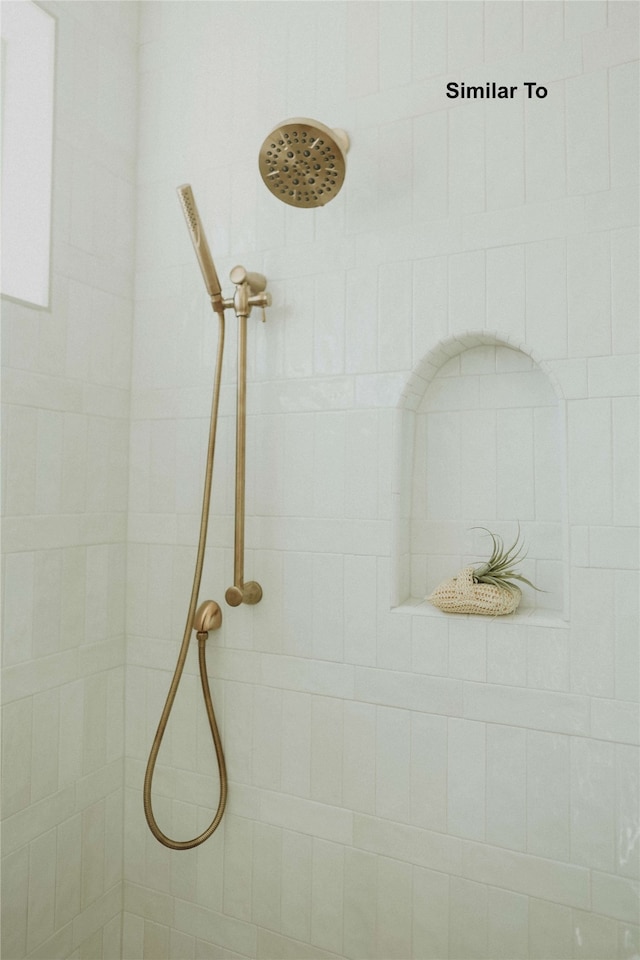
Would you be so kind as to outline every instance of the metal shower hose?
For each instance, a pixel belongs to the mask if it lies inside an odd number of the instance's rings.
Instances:
[[[205,646],[208,634],[198,634],[198,656],[201,681],[205,705],[215,749],[220,781],[220,791],[218,807],[213,820],[203,833],[191,840],[177,841],[166,836],[159,827],[153,814],[151,794],[153,776],[157,758],[181,678],[188,650],[199,593],[206,543],[212,479],[224,345],[224,315],[222,311],[218,313],[219,321],[219,335],[211,415],[200,531],[192,591],[184,634],[175,670],[150,753],[145,774],[143,794],[145,816],[150,829],[156,839],[169,848],[177,850],[192,849],[207,840],[217,828],[222,818],[227,800],[228,785],[224,752],[215,716],[207,674]]]

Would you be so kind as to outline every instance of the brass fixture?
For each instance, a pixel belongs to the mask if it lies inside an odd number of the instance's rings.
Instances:
[[[212,404],[199,538],[192,590],[183,638],[175,670],[150,753],[144,779],[143,796],[145,817],[153,835],[164,845],[175,850],[193,849],[209,838],[217,828],[222,818],[226,804],[228,785],[224,752],[215,716],[207,674],[205,645],[209,630],[219,628],[222,618],[219,606],[213,601],[207,601],[196,611],[205,553],[217,425],[220,388],[224,347],[224,312],[219,311],[219,335]],[[213,819],[205,831],[191,840],[177,841],[170,838],[159,828],[153,812],[151,793],[154,772],[157,758],[182,675],[188,651],[192,629],[197,629],[199,668],[205,706],[215,750],[220,780],[220,789],[218,807]]]
[[[210,631],[218,629],[222,622],[222,610],[214,600],[203,601],[196,611],[201,581],[207,536],[224,347],[225,325],[224,310],[233,307],[239,320],[237,433],[236,440],[236,505],[234,585],[226,591],[227,601],[232,607],[242,603],[255,604],[262,598],[262,588],[254,580],[244,584],[244,542],[246,402],[246,321],[254,306],[261,307],[263,321],[265,308],[271,305],[271,296],[266,290],[267,278],[238,266],[230,272],[237,291],[232,299],[224,299],[190,185],[178,187],[178,193],[211,304],[219,319],[219,335],[214,381],[200,530],[192,589],[184,634],[175,670],[151,749],[144,778],[143,796],[145,817],[153,835],[164,845],[175,850],[192,849],[207,840],[217,828],[222,818],[226,804],[228,789],[225,757],[214,711],[207,673],[205,646]],[[215,750],[220,780],[218,807],[211,823],[200,835],[190,840],[176,841],[165,835],[158,825],[153,813],[151,794],[155,765],[185,665],[192,630],[196,633],[198,644],[198,660],[204,701]]]
[[[336,196],[343,184],[346,170],[346,157],[350,144],[348,134],[343,129],[332,129],[319,122],[305,118],[294,118],[282,122],[264,139],[259,156],[259,168],[262,179],[270,191],[283,202],[296,207],[314,207],[323,206]]]
[[[213,309],[221,314],[225,311],[222,303],[221,288],[216,269],[211,256],[206,236],[202,227],[191,186],[186,184],[178,188],[178,193],[188,227],[190,235],[207,290],[211,300]]]
[[[230,277],[236,288],[233,304],[238,320],[237,412],[236,419],[236,479],[235,502],[234,571],[234,582],[225,593],[226,602],[233,607],[244,603],[252,605],[258,603],[262,597],[262,587],[255,581],[244,582],[245,481],[246,459],[246,352],[247,320],[253,306],[261,306],[264,321],[264,307],[271,305],[271,295],[265,291],[267,281],[262,275],[249,273],[240,265],[232,269]]]

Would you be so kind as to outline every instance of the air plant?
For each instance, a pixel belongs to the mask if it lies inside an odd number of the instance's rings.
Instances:
[[[503,538],[484,527],[477,527],[471,528],[483,530],[491,537],[493,544],[493,551],[488,561],[473,569],[473,582],[490,584],[503,589],[512,594],[518,593],[519,589],[512,581],[517,580],[525,583],[538,592],[544,592],[516,570],[517,565],[526,558],[526,553],[522,553],[525,545],[520,543],[520,528],[518,524],[518,532],[515,540],[509,548],[505,548]]]

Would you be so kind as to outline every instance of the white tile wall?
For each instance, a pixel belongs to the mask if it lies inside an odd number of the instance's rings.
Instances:
[[[46,316],[14,303],[3,303],[5,552],[3,948],[8,957],[247,958],[629,958],[640,953],[638,914],[637,391],[637,8],[620,2],[435,3],[153,4],[138,4],[46,4],[59,19],[53,308]],[[247,563],[266,590],[258,608],[227,611],[209,659],[231,778],[229,807],[220,832],[194,855],[168,853],[149,836],[141,810],[141,780],[185,614],[196,538],[215,334],[173,188],[192,181],[222,278],[236,262],[267,273],[275,299],[264,328],[251,330]],[[439,393],[428,444],[415,445],[429,470],[438,436],[450,467],[415,504],[442,503],[460,527],[459,504],[470,503],[474,520],[529,519],[535,579],[552,588],[563,552],[571,560],[569,625],[489,622],[390,613],[394,458],[391,412],[406,386],[415,411],[429,380]],[[345,186],[331,206],[313,212],[286,209],[263,190],[254,155],[271,124],[305,113],[348,130],[352,143]],[[155,787],[158,811],[172,829],[188,833],[207,818],[217,786],[191,657]],[[219,600],[228,584],[232,550],[234,324],[230,321],[206,581]],[[563,521],[550,425],[537,393],[525,418],[511,403],[524,395],[522,359],[531,353],[553,395],[566,398],[569,543],[552,530]],[[503,76],[508,84],[533,79],[549,87],[545,101],[451,101],[443,93],[448,80],[482,83]],[[451,563],[414,562],[412,592],[424,596],[429,578],[451,575]],[[452,551],[452,531],[433,521],[432,537],[442,556],[474,553],[476,541]],[[492,381],[491,423],[477,404]],[[555,551],[544,568],[539,547],[545,536]],[[124,701],[124,611],[129,644]],[[135,326],[130,321],[136,239]],[[126,781],[120,767],[126,714]]]
[[[128,471],[128,426],[133,284],[133,193],[135,151],[137,6],[45,3],[57,22],[56,104],[52,249],[53,287],[51,308],[45,312],[3,300],[4,535],[4,584],[2,954],[8,958],[39,957],[117,958],[121,955],[123,799],[124,570]]]

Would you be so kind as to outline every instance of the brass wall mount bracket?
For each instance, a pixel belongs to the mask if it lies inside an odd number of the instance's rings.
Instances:
[[[246,367],[247,319],[254,306],[261,308],[263,323],[266,319],[265,308],[271,305],[271,294],[266,291],[267,281],[263,275],[249,272],[242,266],[238,265],[231,270],[230,278],[237,288],[232,300],[225,300],[224,304],[234,308],[238,321],[237,409],[236,414],[236,471],[234,561],[234,584],[225,591],[226,602],[231,606],[238,606],[243,603],[251,605],[258,603],[262,597],[262,587],[255,581],[244,582],[245,489],[246,453]]]

